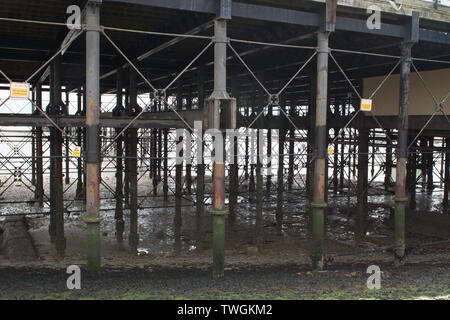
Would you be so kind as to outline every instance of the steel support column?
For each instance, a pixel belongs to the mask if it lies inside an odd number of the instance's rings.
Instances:
[[[123,241],[124,224],[123,213],[123,139],[124,141],[122,133],[116,140],[116,188],[115,192],[116,204],[115,210],[116,230],[116,239],[120,245]],[[123,95],[122,72],[118,72],[116,82],[116,105],[113,111],[113,115],[120,116],[124,110],[123,103]],[[122,130],[121,128],[116,128],[116,135],[120,134]]]
[[[416,196],[417,164],[417,140],[413,142],[413,137],[410,136],[408,140],[408,145],[411,145],[411,151],[409,155],[409,160],[407,166],[407,180],[406,184],[409,191],[409,207],[412,211],[416,209]]]
[[[43,132],[42,127],[36,127],[36,179],[35,194],[35,198],[38,202],[40,207],[43,207],[44,188],[43,185],[43,143]],[[42,111],[42,89],[41,84],[38,83],[36,86],[36,104]]]
[[[138,152],[137,148],[138,142],[138,129],[135,128],[127,129],[128,133],[128,142],[127,140],[128,154],[127,158],[128,162],[128,173],[129,191],[130,223],[129,244],[131,252],[135,253],[139,244],[138,223],[138,197],[137,174]],[[127,114],[134,115],[139,108],[137,101],[137,74],[134,69],[130,68],[129,81],[129,102],[126,109]]]
[[[315,155],[314,168],[313,191],[313,201],[311,202],[312,212],[312,265],[313,269],[322,269],[324,264],[324,223],[325,211],[327,204],[325,201],[325,190],[327,186],[325,179],[326,175],[327,137],[327,104],[328,72],[328,59],[329,49],[328,45],[329,37],[329,32],[318,32],[317,79],[316,118],[315,127]]]
[[[434,152],[434,137],[428,137],[428,147],[426,152],[427,164],[427,191],[430,192],[433,190],[434,186],[433,178],[434,160],[434,156],[433,158]]]
[[[446,145],[445,157],[444,170],[444,186],[443,205],[443,209],[444,213],[450,213],[449,210],[449,203],[450,181],[450,139],[448,136],[446,139],[445,137]]]
[[[99,125],[100,103],[100,82],[99,78],[100,66],[100,6],[98,2],[88,2],[86,8],[86,88],[86,140],[86,214],[83,219],[87,226],[87,242],[88,276],[90,280],[100,279],[101,253],[100,224],[103,218],[100,215],[100,164],[101,160],[100,155],[100,129]]]
[[[33,126],[31,132],[31,139],[32,137],[31,146],[31,159],[32,165],[31,163],[32,175],[31,182],[33,186],[36,186],[36,127]],[[32,100],[35,104],[36,102],[36,88],[34,87],[32,91]],[[31,107],[32,109],[32,113],[36,112],[34,104],[33,103]]]
[[[80,153],[80,157],[77,158],[77,182],[76,195],[76,199],[80,199],[83,198],[83,177],[82,158]],[[81,115],[82,111],[82,94],[81,89],[78,89],[77,96],[77,115]],[[78,126],[77,131],[77,146],[81,147],[82,143],[82,128]]]
[[[65,158],[65,184],[70,184],[70,142],[69,138],[70,132],[70,128],[66,128],[65,132],[67,136],[66,135],[65,144],[65,149],[66,153]],[[70,92],[66,91],[66,101],[64,109],[64,113],[65,115],[69,115],[69,106],[70,102],[69,97],[69,93]]]
[[[62,132],[57,128],[52,126],[50,129],[50,142],[51,158],[50,162],[51,172],[50,176],[51,194],[51,216],[49,229],[52,242],[54,242],[58,257],[63,257],[66,245],[66,241],[64,235],[64,211],[63,188],[63,158],[62,149],[63,141]],[[61,68],[60,59],[56,58],[51,65],[51,89],[50,104],[48,110],[49,114],[53,115],[58,114],[62,105],[61,96]]]
[[[191,165],[192,159],[186,159],[185,176],[186,193],[190,196],[192,193],[192,163]],[[186,110],[192,110],[192,97],[189,93],[186,97]],[[186,141],[188,146],[192,146],[192,140],[189,136],[186,138],[191,139],[191,141]],[[189,155],[189,153],[186,154]]]
[[[205,170],[206,166],[204,163],[204,161],[200,161],[197,165],[197,177],[196,200],[196,228],[199,241],[203,238],[203,227],[204,205],[205,181]],[[205,94],[204,90],[205,88],[205,80],[204,67],[200,66],[198,73],[198,107],[200,108],[204,106],[205,98],[204,100]],[[201,141],[196,142],[202,146],[197,146],[197,148],[201,148],[201,159],[203,160],[204,152],[204,144],[203,140],[204,136],[204,129],[202,132],[198,132],[199,135],[201,135]]]
[[[233,136],[229,138],[233,140],[233,147],[232,156],[233,154],[232,162],[229,167],[229,222],[230,227],[234,225],[236,218],[238,194],[239,186],[238,182],[239,178],[238,148],[239,140],[237,136]],[[240,84],[238,79],[234,77],[232,85],[232,94],[236,99],[237,107],[240,103]]]
[[[262,156],[261,152],[263,152],[261,147],[264,143],[261,140],[263,133],[261,129],[257,129],[257,161],[255,173],[256,175],[256,196],[255,203],[256,201],[255,208],[256,212],[255,225],[255,243],[259,245],[263,244],[263,234],[262,236],[263,230],[263,182],[262,169],[263,165],[260,158]]]
[[[164,146],[163,157],[164,158],[163,165],[163,193],[164,201],[168,201],[168,132],[169,134],[168,129],[163,129],[163,142]]]
[[[391,186],[392,168],[393,164],[392,157],[392,140],[391,142],[392,137],[391,130],[387,130],[386,133],[387,138],[386,141],[386,148],[385,169],[385,176],[384,183],[385,191],[387,191]]]
[[[226,88],[226,78],[227,40],[227,22],[222,14],[229,11],[222,7],[225,2],[230,5],[229,1],[220,1],[221,7],[221,13],[216,19],[214,23],[215,36],[214,55],[214,91],[206,103],[206,107],[210,108],[212,113],[210,118],[213,120],[208,124],[211,129],[220,130],[220,109],[221,105],[224,100],[231,100]],[[225,223],[228,212],[225,206],[225,157],[218,160],[215,156],[213,167],[213,208],[211,211],[213,218],[213,278],[219,278],[224,276],[225,252]],[[215,149],[224,147],[217,144],[215,140]],[[224,111],[229,113],[229,110]]]
[[[183,184],[182,180],[183,170],[183,159],[184,155],[183,144],[183,137],[181,134],[178,138],[177,145],[181,146],[180,154],[176,154],[175,177],[175,208],[174,227],[175,249],[175,253],[180,253],[181,249],[181,238],[182,216],[181,210],[182,198],[182,192]]]
[[[411,53],[412,43],[406,42],[402,44],[402,60],[400,71],[400,88],[399,109],[398,132],[397,159],[395,198],[395,213],[394,255],[396,264],[401,264],[405,255],[405,209],[407,200],[406,189],[407,162],[408,156],[408,111],[409,95],[410,81]]]
[[[364,121],[364,115],[360,120],[359,136],[358,143],[358,159],[357,202],[357,209],[358,207],[356,222],[355,234],[355,238],[358,242],[364,237],[365,231],[365,227],[366,219],[368,212],[368,169],[369,135],[369,129],[366,128]]]
[[[277,197],[276,220],[276,225],[277,235],[282,235],[283,210],[283,204],[284,182],[284,148],[287,131],[286,129],[280,129],[279,132],[279,140],[278,161],[277,184]],[[282,106],[279,107],[282,108]]]
[[[333,156],[334,158],[333,163],[334,161],[333,170],[333,193],[336,194],[337,194],[338,188],[338,174],[339,170],[338,165],[339,147],[339,143],[337,139],[335,140],[334,147]],[[335,138],[339,132],[339,128],[335,128],[333,130]]]

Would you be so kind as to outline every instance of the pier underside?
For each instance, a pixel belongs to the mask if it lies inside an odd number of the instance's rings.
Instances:
[[[14,259],[15,251],[6,249],[9,219],[25,218],[37,255],[49,263],[67,262],[87,264],[89,278],[99,278],[101,264],[109,266],[178,264],[213,268],[213,277],[222,277],[227,266],[257,265],[308,264],[315,270],[327,268],[335,260],[346,264],[367,261],[393,261],[397,266],[409,261],[448,260],[450,232],[449,186],[450,182],[450,8],[414,1],[398,12],[383,3],[380,28],[369,28],[366,7],[375,1],[358,1],[351,7],[347,1],[337,1],[117,0],[89,1],[36,1],[14,0],[0,6],[0,214],[1,264]],[[82,9],[81,28],[67,29],[67,7],[76,4]],[[30,95],[21,98],[13,97],[13,83],[29,84]],[[430,253],[414,256],[414,248],[432,248]],[[366,98],[372,102],[368,111],[362,107]],[[217,158],[220,149],[225,149],[226,159]],[[216,145],[224,135],[225,144]]]

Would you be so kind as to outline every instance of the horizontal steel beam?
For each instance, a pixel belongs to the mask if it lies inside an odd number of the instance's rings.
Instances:
[[[232,7],[232,17],[236,17],[249,19],[283,23],[301,25],[305,26],[320,27],[320,14],[318,13],[256,5],[249,4],[238,2],[233,2]],[[183,10],[192,12],[207,13],[216,15],[218,10],[217,1],[207,0],[173,0],[169,1],[163,0],[104,0],[105,3],[112,2],[128,4],[132,4],[171,9]],[[336,30],[364,33],[397,38],[404,38],[406,30],[404,26],[386,23],[382,23],[381,28],[372,30],[368,29],[366,25],[366,19],[359,19],[343,17],[338,17],[336,23]],[[444,32],[433,30],[429,30],[420,28],[420,41],[431,42],[443,44],[450,44],[450,37]]]
[[[137,120],[133,124],[130,128],[184,128],[186,127],[183,121],[179,119],[175,113],[170,111],[166,112],[145,113]],[[40,115],[22,115],[0,114],[0,126],[4,127],[13,126],[29,127],[34,126],[51,127],[52,125],[46,118]],[[278,129],[291,127],[291,122],[282,115],[280,116],[261,116],[251,128]],[[127,117],[114,117],[109,113],[103,113],[100,117],[100,126],[106,128],[122,128],[128,125],[133,118]],[[85,116],[58,116],[52,118],[60,127],[85,127]],[[433,119],[428,125],[425,132],[431,131],[443,133],[448,130],[449,125],[445,117],[437,115]],[[184,110],[182,111],[177,111],[186,122],[192,127],[194,126],[194,121],[202,121],[203,117],[203,110]],[[410,131],[414,131],[421,130],[431,116],[409,116],[409,127]],[[378,122],[382,125],[384,129],[396,129],[398,116],[377,116]],[[329,119],[329,128],[335,127],[340,128],[345,126],[352,116],[347,116],[343,117],[331,115]],[[297,128],[306,130],[309,129],[310,123],[308,116],[291,116],[290,118]],[[238,114],[237,121],[238,127],[246,127],[253,121],[254,117],[246,117]],[[371,117],[365,117],[365,126],[369,128],[379,128],[378,123]],[[353,121],[349,127],[358,128],[358,121]]]
[[[145,113],[131,125],[131,128],[184,128],[185,124],[171,111],[169,112]],[[48,119],[41,115],[0,114],[0,127],[15,126],[19,126],[28,127],[32,126],[43,127],[52,127],[52,125]],[[122,128],[128,125],[133,118],[127,117],[114,117],[107,113],[103,113],[100,117],[100,127]],[[53,116],[52,119],[59,127],[85,127],[86,117],[84,116]],[[195,111],[179,111],[178,113],[183,117],[185,121],[192,125],[194,120],[197,119],[201,120],[202,116],[201,111],[193,110]]]

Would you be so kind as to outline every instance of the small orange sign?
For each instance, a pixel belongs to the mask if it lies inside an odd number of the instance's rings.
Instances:
[[[29,98],[29,85],[28,83],[24,83],[12,82],[10,86],[10,94],[11,98]]]
[[[360,110],[363,111],[372,111],[372,99],[361,99],[361,103]]]

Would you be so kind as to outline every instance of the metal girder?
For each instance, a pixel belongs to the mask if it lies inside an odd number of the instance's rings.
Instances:
[[[258,20],[291,24],[316,27],[320,27],[320,13],[302,11],[249,4],[237,2],[232,2],[231,16],[235,17]],[[140,5],[202,13],[217,14],[217,2],[209,0],[173,0],[169,1],[163,0],[104,0],[105,3],[111,2]],[[358,19],[338,16],[336,23],[336,31],[348,31],[400,38],[404,38],[405,34],[405,26],[386,23],[382,23],[380,29],[375,29],[371,30],[367,28],[366,19]],[[450,44],[450,37],[444,32],[420,28],[419,33],[419,40],[422,41],[444,44]]]
[[[185,128],[185,124],[170,112],[158,112],[154,113],[144,114],[141,118],[133,123],[132,128]],[[0,126],[36,126],[49,127],[51,125],[45,117],[37,115],[22,115],[0,114]],[[252,128],[278,129],[282,129],[287,127],[290,123],[282,116],[261,116],[261,121],[255,124]],[[127,117],[113,117],[110,113],[100,115],[100,127],[123,128],[130,122],[131,118]],[[62,116],[52,118],[56,123],[63,127],[85,127],[85,117],[79,116]],[[433,119],[427,126],[427,130],[443,133],[448,127],[448,123],[444,116],[437,115]],[[203,119],[203,110],[191,110],[189,111],[181,110],[178,111],[187,122],[192,126],[195,120],[200,121]],[[430,116],[409,116],[409,130],[420,130],[428,120]],[[396,129],[398,116],[377,116],[378,120],[384,129]],[[292,116],[291,119],[299,129],[309,129],[309,119],[305,116]],[[329,121],[329,127],[343,127],[351,117],[342,117],[330,116]],[[251,117],[246,117],[238,114],[237,121],[239,127],[245,127],[254,119]],[[371,117],[365,118],[365,125],[369,128],[379,128],[379,124]]]
[[[45,117],[37,115],[0,115],[0,127],[13,126],[26,126],[51,127],[52,125]],[[131,126],[131,128],[184,128],[185,126],[182,121],[171,117],[168,112],[165,116],[153,117],[148,118],[144,116],[140,119],[136,120]],[[82,116],[61,116],[52,118],[59,127],[86,127],[86,118]],[[100,127],[122,128],[128,125],[132,119],[128,117],[115,117],[102,115],[100,118]]]

